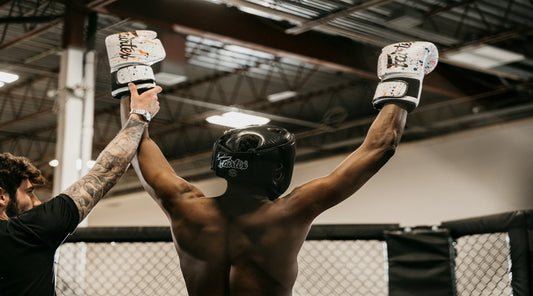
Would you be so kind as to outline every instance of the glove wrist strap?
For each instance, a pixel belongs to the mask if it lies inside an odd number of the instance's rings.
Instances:
[[[139,94],[146,90],[150,89],[156,86],[155,83],[155,78],[151,66],[139,65],[122,68],[116,71],[111,73],[111,84],[112,91],[111,93],[113,97],[119,99],[123,96],[129,94],[128,82],[133,82],[137,87]]]
[[[379,110],[387,103],[395,103],[401,106],[410,112],[417,107],[419,100],[421,89],[421,81],[417,79],[402,77],[397,77],[395,78],[391,78],[385,79],[378,84],[373,100],[374,107]]]

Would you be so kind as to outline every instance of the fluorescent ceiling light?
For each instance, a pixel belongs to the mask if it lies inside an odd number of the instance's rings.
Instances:
[[[183,82],[187,80],[187,76],[180,75],[164,72],[160,72],[155,74],[155,79],[157,83],[163,85],[168,86],[172,86]]]
[[[523,55],[488,45],[480,45],[476,46],[472,46],[466,47],[458,51],[447,53],[444,56],[451,61],[474,66],[479,68],[488,69],[511,63],[520,61],[525,59],[524,55]]]
[[[272,94],[267,96],[268,101],[273,102],[275,102],[288,99],[293,97],[297,95],[297,92],[293,91],[283,91],[281,92]]]
[[[237,8],[242,11],[246,13],[247,13],[262,17],[279,21],[282,21],[283,19],[281,17],[271,13],[264,12],[258,9],[247,7],[243,5],[238,5]]]
[[[6,83],[0,82],[0,88],[4,86],[5,84]]]
[[[18,75],[5,72],[0,71],[0,82],[9,83],[11,83],[19,79],[19,77]]]
[[[226,126],[234,128],[240,128],[252,125],[263,125],[271,121],[270,119],[258,116],[251,115],[238,112],[228,112],[221,115],[211,116],[206,119],[209,123]]]

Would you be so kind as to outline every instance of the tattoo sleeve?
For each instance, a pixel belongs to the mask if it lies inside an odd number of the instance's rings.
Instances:
[[[80,222],[85,218],[103,196],[115,185],[126,170],[130,162],[135,154],[147,123],[131,118],[130,118],[120,132],[107,146],[100,154],[97,159],[94,166],[86,175],[66,189],[63,193],[69,196],[74,201],[78,208],[80,218]]]

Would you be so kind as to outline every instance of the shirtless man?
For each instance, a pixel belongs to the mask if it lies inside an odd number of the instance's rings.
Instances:
[[[151,140],[146,129],[133,164],[145,188],[167,215],[189,295],[194,296],[260,296],[291,296],[298,271],[297,256],[314,219],[321,213],[351,196],[383,166],[394,153],[403,131],[408,112],[414,109],[418,104],[424,75],[432,71],[437,63],[438,54],[434,45],[427,42],[404,42],[385,47],[378,61],[378,75],[381,80],[372,103],[380,112],[370,128],[363,144],[343,161],[339,166],[327,175],[299,186],[284,196],[279,197],[288,188],[292,175],[295,151],[295,136],[282,128],[272,127],[253,127],[227,131],[214,145],[212,168],[217,175],[227,180],[227,190],[221,196],[207,197],[197,188],[177,175],[153,140]],[[128,113],[128,97],[122,97],[123,115]]]

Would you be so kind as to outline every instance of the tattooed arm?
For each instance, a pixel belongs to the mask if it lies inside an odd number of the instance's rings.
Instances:
[[[87,174],[64,191],[63,193],[67,195],[73,199],[78,208],[80,218],[80,222],[84,219],[96,204],[118,181],[127,168],[130,161],[135,153],[145,127],[147,123],[141,121],[130,117],[127,124],[98,157],[93,168]]]
[[[137,114],[132,114],[120,132],[107,146],[98,157],[93,168],[87,174],[64,191],[63,193],[67,195],[74,201],[78,208],[80,218],[80,222],[85,218],[98,202],[118,181],[125,171],[136,152],[143,133],[148,123]],[[131,97],[131,108],[148,110],[151,114],[155,115],[159,109],[159,104],[157,100],[157,94],[162,90],[158,86],[151,90],[145,92],[141,95],[138,95],[135,85],[130,85]]]

